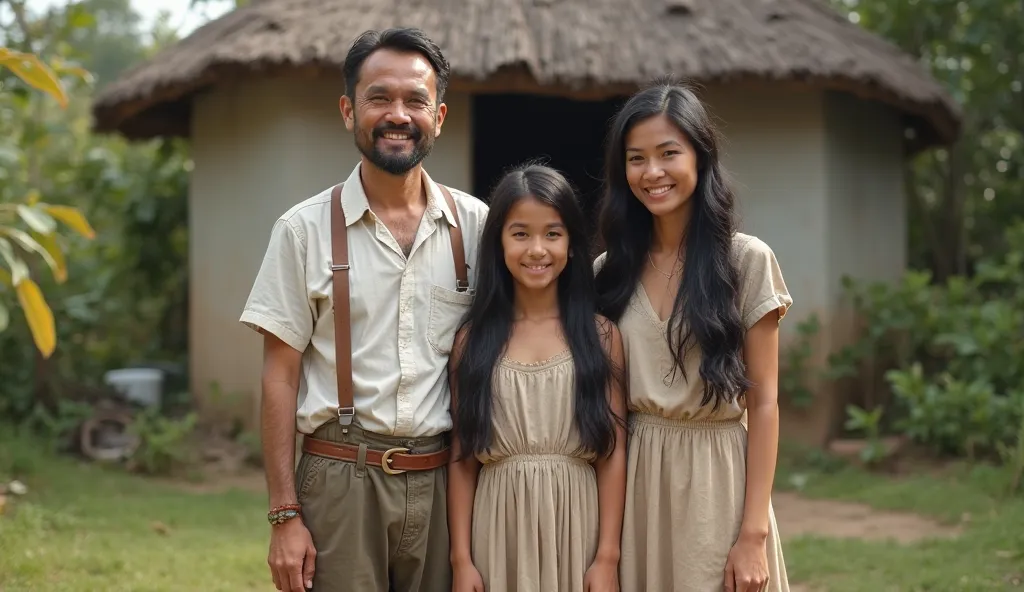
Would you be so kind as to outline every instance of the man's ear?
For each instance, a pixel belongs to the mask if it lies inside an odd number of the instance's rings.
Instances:
[[[446,104],[442,102],[438,107],[436,120],[435,127],[435,138],[440,136],[443,123],[446,115],[447,109]]]
[[[343,118],[346,129],[350,131],[354,130],[354,106],[348,95],[342,95],[339,100],[339,109]]]

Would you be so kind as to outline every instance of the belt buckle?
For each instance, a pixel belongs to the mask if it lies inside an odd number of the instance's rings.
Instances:
[[[382,454],[381,461],[381,468],[386,474],[393,475],[401,474],[407,472],[404,470],[400,470],[392,469],[391,466],[392,461],[391,456],[396,453],[405,453],[409,452],[409,448],[400,447],[396,447],[387,450]]]

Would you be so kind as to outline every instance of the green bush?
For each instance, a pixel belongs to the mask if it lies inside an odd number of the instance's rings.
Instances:
[[[1005,445],[1015,439],[1022,421],[1021,411],[1024,407],[1024,391],[1014,391],[1007,395],[997,393],[989,382],[981,378],[968,381],[957,379],[945,372],[932,379],[926,378],[920,364],[915,364],[908,370],[892,370],[886,374],[897,400],[907,413],[898,424],[912,440],[927,444],[940,454],[965,455],[972,458],[980,454],[991,455],[998,452],[1000,443]]]
[[[859,339],[830,357],[829,378],[861,376],[867,364],[882,369],[894,396],[886,412],[891,426],[939,454],[997,457],[1000,450],[1015,447],[1024,419],[1024,223],[1008,228],[1005,238],[1009,250],[999,257],[981,261],[972,277],[954,277],[938,285],[927,272],[909,272],[898,284],[860,283],[844,278],[845,287],[864,325]]]

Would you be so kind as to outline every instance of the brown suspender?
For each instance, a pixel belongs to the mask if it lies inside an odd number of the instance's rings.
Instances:
[[[346,222],[341,202],[342,183],[333,188],[331,196],[331,224],[332,258],[331,264],[334,312],[339,423],[343,426],[351,425],[355,414],[352,373],[351,330],[349,283],[349,266]],[[450,227],[450,237],[456,275],[456,291],[465,292],[469,287],[463,240],[456,204],[448,188],[438,184],[455,221],[455,226]]]

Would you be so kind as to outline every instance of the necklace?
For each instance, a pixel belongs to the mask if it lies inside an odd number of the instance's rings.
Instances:
[[[667,273],[658,268],[653,261],[653,259],[651,256],[650,251],[648,251],[648,258],[651,265],[653,269],[668,279],[671,279],[679,270],[678,268],[674,267],[671,273]]]

